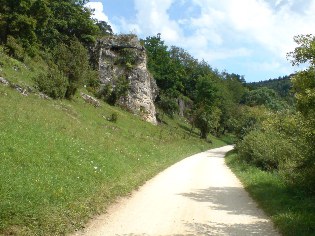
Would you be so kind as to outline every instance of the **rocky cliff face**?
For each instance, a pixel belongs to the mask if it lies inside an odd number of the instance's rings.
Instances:
[[[147,60],[145,50],[141,45],[137,37],[133,35],[120,35],[118,36],[110,36],[97,41],[93,54],[98,57],[96,58],[100,74],[100,79],[102,87],[111,95],[117,104],[124,107],[132,112],[141,116],[145,120],[154,124],[157,124],[154,101],[157,95],[158,88],[155,81],[148,71],[146,66]]]

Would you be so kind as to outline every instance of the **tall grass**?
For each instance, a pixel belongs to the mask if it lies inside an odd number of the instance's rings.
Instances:
[[[62,235],[82,227],[92,215],[103,211],[116,197],[125,195],[168,166],[191,154],[217,146],[224,145],[224,143],[212,137],[213,145],[200,140],[197,135],[188,133],[189,128],[183,121],[170,119],[166,121],[167,125],[155,126],[140,120],[138,117],[103,103],[101,108],[97,108],[85,103],[80,97],[75,97],[73,101],[57,100],[43,100],[32,94],[26,97],[7,87],[0,85],[0,217],[0,235]],[[107,119],[113,112],[117,113],[117,123],[111,122]]]
[[[226,158],[226,162],[228,165],[241,180],[245,188],[250,194],[259,204],[265,212],[269,215],[276,226],[283,235],[286,236],[306,235],[305,236],[315,235],[315,198],[309,195],[301,189],[295,188],[288,186],[282,177],[276,172],[267,172],[252,166],[246,163],[235,153],[231,152]]]

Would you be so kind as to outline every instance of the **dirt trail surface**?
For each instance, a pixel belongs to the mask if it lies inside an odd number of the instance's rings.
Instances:
[[[221,148],[214,149],[191,156],[167,169],[148,182],[130,197],[121,200],[108,209],[108,213],[93,220],[83,232],[79,232],[74,235],[99,236],[160,236],[221,235],[278,235],[272,224],[248,195],[237,178],[224,163],[224,155],[234,147],[226,146]]]

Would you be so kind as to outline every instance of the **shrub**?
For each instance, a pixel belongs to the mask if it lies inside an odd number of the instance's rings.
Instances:
[[[19,41],[13,37],[9,35],[7,39],[6,48],[8,54],[16,59],[20,61],[23,61],[25,56],[25,51],[23,47]]]
[[[166,114],[171,117],[173,117],[175,113],[177,113],[179,111],[179,107],[176,99],[164,94],[160,94],[162,95],[159,95],[159,101],[157,103],[158,107]]]
[[[115,112],[111,114],[110,117],[107,118],[107,120],[112,122],[116,123],[118,119],[118,113]]]
[[[87,50],[84,47],[78,40],[75,40],[70,42],[69,46],[64,44],[60,44],[54,52],[54,60],[60,71],[62,71],[64,75],[68,78],[68,84],[65,97],[68,99],[71,99],[78,89],[84,82],[88,73],[91,69],[89,65],[88,56]]]
[[[39,90],[40,91],[51,97],[55,99],[60,99],[64,98],[67,90],[68,85],[68,81],[61,71],[59,71],[55,66],[51,66],[53,67],[50,67],[47,73],[42,73],[38,75],[38,76],[34,78],[36,86]]]
[[[89,70],[85,73],[87,73],[85,81],[85,84],[88,91],[96,95],[97,95],[98,92],[100,88],[100,81],[98,75],[99,75],[98,71],[93,70]]]
[[[240,157],[248,163],[267,171],[279,170],[279,169],[283,172],[289,171],[295,165],[295,161],[299,159],[299,152],[298,148],[294,145],[286,138],[282,135],[276,132],[251,131],[241,142],[237,143],[237,150],[239,151]]]
[[[114,85],[110,84],[107,84],[101,88],[97,95],[98,97],[103,99],[108,103],[112,105],[115,105],[120,98],[127,95],[127,94],[130,84],[129,80],[125,77],[127,76],[122,76],[118,78],[115,78],[114,81]]]
[[[103,86],[102,86],[99,90],[96,95],[98,97],[96,98],[102,99],[106,102],[108,102],[108,101],[113,89],[111,84],[107,84]]]

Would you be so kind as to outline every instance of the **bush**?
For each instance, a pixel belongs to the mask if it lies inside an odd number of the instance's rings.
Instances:
[[[9,55],[16,59],[20,61],[23,61],[25,57],[25,51],[22,45],[18,40],[11,36],[8,36],[6,45],[6,49],[8,54]]]
[[[166,114],[172,118],[173,118],[174,114],[178,112],[179,111],[179,107],[176,99],[171,97],[164,94],[160,94],[162,95],[159,95],[159,101],[157,103],[158,107]]]
[[[54,55],[53,55],[55,63],[58,67],[68,79],[68,84],[65,97],[70,100],[76,92],[79,87],[83,85],[88,74],[91,69],[89,65],[88,56],[88,52],[81,43],[77,40],[72,40],[69,45],[61,44],[58,47],[54,52]]]
[[[239,152],[240,157],[248,163],[267,171],[279,170],[284,173],[290,170],[292,171],[292,167],[295,166],[295,161],[300,159],[299,149],[294,145],[288,139],[276,132],[251,131],[241,142],[237,143],[237,149]]]
[[[55,99],[60,99],[64,98],[67,90],[68,85],[68,81],[61,71],[59,71],[56,67],[52,66],[53,67],[50,67],[47,73],[43,73],[39,74],[36,78],[34,78],[36,86],[38,90]]]
[[[118,114],[115,112],[111,114],[110,117],[107,118],[107,120],[112,122],[116,123],[118,119]]]
[[[97,95],[98,98],[103,99],[103,100],[111,105],[115,105],[120,98],[126,96],[129,89],[130,83],[126,76],[122,76],[118,78],[116,78],[113,80],[114,84],[107,84],[101,88]]]
[[[85,81],[85,85],[86,85],[88,91],[96,95],[97,95],[98,92],[100,88],[100,81],[98,75],[99,75],[98,71],[93,70],[89,70],[88,72],[87,70],[87,76]]]
[[[252,165],[268,171],[278,171],[281,176],[285,179],[286,183],[302,189],[309,192],[315,193],[315,155],[313,145],[314,147],[314,132],[311,132],[313,125],[311,119],[306,120],[302,115],[284,111],[276,113],[270,113],[268,117],[264,119],[261,123],[255,130],[250,132],[236,145],[241,159]]]
[[[126,65],[128,68],[127,64],[129,64],[131,67],[136,64],[138,59],[136,51],[133,49],[125,48],[119,51],[120,55],[118,64],[119,63],[121,65]]]

